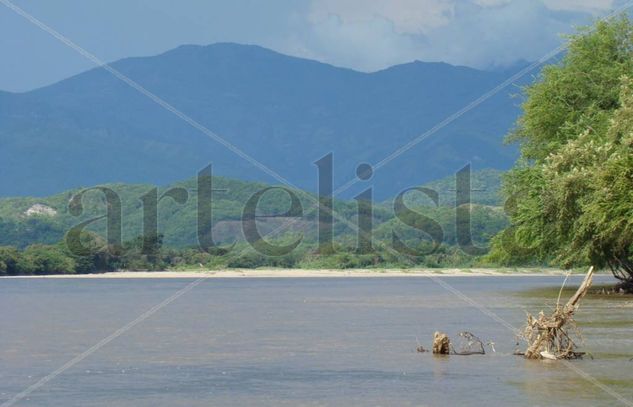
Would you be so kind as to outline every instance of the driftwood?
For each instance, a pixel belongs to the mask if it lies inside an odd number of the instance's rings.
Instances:
[[[450,353],[450,341],[449,337],[445,333],[439,332],[435,332],[434,337],[432,349],[433,354],[441,354],[446,355]]]
[[[486,353],[485,351],[483,342],[476,336],[470,332],[464,331],[459,334],[461,340],[458,346],[458,350],[455,350],[451,343],[451,349],[453,354],[458,355],[475,355],[479,354],[482,355]]]
[[[560,291],[554,312],[550,316],[541,311],[536,318],[528,313],[526,326],[520,336],[529,344],[524,352],[514,352],[529,359],[551,359],[551,360],[580,358],[585,353],[577,351],[577,345],[573,339],[574,335],[580,337],[573,318],[574,314],[578,309],[580,302],[590,289],[593,278],[593,266],[588,271],[582,283],[575,293],[564,305],[560,305],[560,297],[564,287],[564,283]],[[464,355],[485,354],[484,344],[479,338],[469,332],[460,333],[461,340],[458,351],[454,349],[447,334],[438,331],[434,333],[432,352],[437,355]],[[417,352],[427,352],[424,348],[418,343]],[[489,344],[494,352],[494,343],[489,341]]]
[[[581,357],[584,353],[576,351],[577,346],[572,338],[571,331],[579,336],[573,317],[574,313],[578,310],[579,304],[588,291],[592,283],[593,275],[593,267],[591,267],[579,288],[564,306],[560,306],[560,294],[554,311],[550,316],[541,311],[536,318],[528,313],[527,322],[522,334],[528,345],[526,351],[519,354],[529,359],[572,359]]]
[[[471,333],[464,331],[459,334],[461,339],[458,345],[458,350],[455,350],[447,334],[440,332],[435,332],[433,342],[432,351],[434,354],[445,355],[451,354],[456,355],[466,355],[485,354],[483,342],[477,337]],[[427,351],[423,347],[419,346],[417,350],[419,352],[423,352]]]

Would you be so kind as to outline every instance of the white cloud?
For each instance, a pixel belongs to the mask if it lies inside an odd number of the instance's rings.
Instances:
[[[388,66],[415,59],[417,43],[412,36],[400,34],[394,31],[394,27],[392,22],[383,18],[373,18],[368,20],[344,21],[337,15],[331,15],[326,19],[322,19],[312,25],[308,31],[302,34],[303,38],[293,38],[289,41],[295,49],[300,50],[301,55],[311,57],[315,59],[341,66],[345,66],[368,71],[376,70]]]
[[[378,20],[384,20],[393,25],[393,30],[398,34],[423,34],[434,28],[447,24],[451,21],[454,10],[454,0],[313,0],[309,19],[316,24],[320,24],[329,20],[333,17],[338,18],[344,24],[355,25],[365,23],[371,24]]]
[[[496,7],[505,5],[511,2],[511,0],[473,0],[473,3],[479,6],[484,7]]]
[[[370,71],[413,60],[440,61],[477,67],[504,66],[512,64],[519,60],[535,60],[561,43],[560,34],[572,32],[575,26],[591,23],[596,16],[603,15],[624,0],[310,0],[306,27],[287,41],[303,54],[335,64]]]
[[[612,9],[614,6],[615,0],[543,0],[544,4],[550,9],[554,10],[575,11],[597,13]]]

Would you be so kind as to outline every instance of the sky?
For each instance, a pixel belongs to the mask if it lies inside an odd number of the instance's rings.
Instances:
[[[110,62],[124,57],[155,55],[184,44],[208,44],[218,42],[231,42],[260,45],[284,53],[368,72],[415,60],[440,61],[483,69],[503,68],[521,61],[533,61],[561,44],[561,34],[573,32],[576,27],[589,24],[627,1],[623,0],[229,0],[119,0],[97,1],[65,0],[0,0],[0,90],[22,92],[50,84],[93,67],[92,63],[4,5],[3,1],[10,1],[104,61]]]

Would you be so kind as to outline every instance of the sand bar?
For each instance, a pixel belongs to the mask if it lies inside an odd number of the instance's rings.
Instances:
[[[234,269],[210,270],[160,271],[121,271],[98,274],[32,276],[16,276],[0,277],[8,279],[12,278],[31,279],[35,278],[72,279],[82,278],[87,279],[102,279],[119,278],[134,279],[157,278],[198,278],[202,277],[209,278],[314,278],[329,277],[334,278],[365,277],[374,277],[378,278],[385,277],[472,277],[495,276],[558,276],[565,275],[565,271],[559,269],[527,268],[514,269],[458,268],[448,269],[347,269],[343,270],[331,269]]]

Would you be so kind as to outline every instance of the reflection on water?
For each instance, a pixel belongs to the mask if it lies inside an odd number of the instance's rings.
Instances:
[[[26,406],[141,406],[274,405],[456,405],[615,405],[617,401],[561,363],[528,361],[512,355],[516,341],[512,332],[426,278],[342,279],[210,279],[52,381],[18,404]],[[188,284],[191,280],[78,280],[0,280],[0,404]],[[586,298],[577,317],[585,339],[585,348],[595,357],[571,363],[633,402],[633,361],[633,298]],[[524,322],[525,312],[546,309],[556,301],[545,288],[560,286],[562,277],[463,277],[444,280],[518,328]],[[454,337],[462,330],[472,331],[485,342],[494,341],[497,354],[439,357],[414,352],[418,341],[429,348],[434,330],[442,330]],[[527,289],[540,289],[528,296],[516,294]]]

